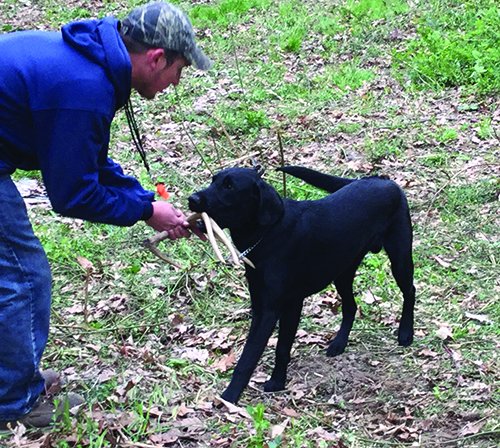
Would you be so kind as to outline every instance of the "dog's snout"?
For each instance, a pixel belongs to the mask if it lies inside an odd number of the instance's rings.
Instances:
[[[189,209],[195,212],[200,212],[199,208],[201,205],[201,196],[197,193],[193,193],[188,199],[188,203]]]

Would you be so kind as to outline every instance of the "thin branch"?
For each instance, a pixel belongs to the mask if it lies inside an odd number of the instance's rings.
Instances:
[[[278,129],[277,132],[278,139],[280,151],[281,159],[281,166],[285,166],[285,160],[283,146],[282,144],[281,131],[282,130]],[[285,198],[287,197],[286,178],[286,173],[282,172],[283,180],[283,197]]]
[[[238,163],[247,159],[251,159],[256,156],[260,154],[260,152],[256,152],[249,154],[236,159],[234,159],[222,165],[223,168],[228,166],[238,164]]]
[[[197,152],[203,163],[206,167],[212,176],[214,174],[213,170],[210,167],[204,156],[200,150],[198,148],[191,136],[185,124],[186,119],[184,114],[183,111],[179,105],[178,111],[182,115],[181,124],[184,131],[184,132],[190,141],[192,145],[194,150]],[[175,93],[178,105],[179,103],[180,105],[180,99],[178,94],[177,89],[175,89]]]
[[[241,89],[244,90],[244,86],[239,65],[238,58],[236,53],[236,49],[234,41],[234,37],[232,27],[229,27],[231,39],[233,54],[235,59],[235,63],[239,79]]]

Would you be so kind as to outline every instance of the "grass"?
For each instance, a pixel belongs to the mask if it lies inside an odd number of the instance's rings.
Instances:
[[[412,81],[421,87],[431,87],[439,89],[458,85],[469,87],[480,93],[485,93],[499,88],[500,66],[498,62],[500,35],[498,31],[500,22],[496,3],[490,0],[483,0],[479,3],[457,2],[435,2],[431,10],[419,20],[416,30],[419,36],[404,51],[395,53],[395,60],[404,64]]]
[[[29,206],[30,216],[51,262],[54,285],[51,334],[42,365],[63,371],[71,388],[83,394],[88,403],[84,413],[50,431],[21,433],[19,443],[48,444],[59,447],[156,446],[329,447],[418,446],[499,447],[500,258],[498,100],[498,16],[495,2],[346,0],[310,1],[226,0],[203,3],[180,0],[175,3],[190,15],[202,47],[217,63],[206,75],[188,69],[177,89],[170,89],[154,101],[133,100],[154,174],[166,182],[173,205],[187,212],[186,197],[209,183],[211,173],[241,157],[252,156],[266,167],[266,179],[282,194],[282,176],[273,170],[283,162],[277,132],[281,135],[284,163],[303,165],[342,176],[388,175],[400,184],[408,196],[414,228],[414,255],[417,296],[414,345],[406,350],[395,345],[401,298],[385,253],[371,254],[362,263],[354,283],[359,311],[346,353],[332,360],[323,355],[341,320],[340,302],[333,287],[306,300],[289,373],[288,391],[277,394],[262,394],[262,383],[274,364],[273,347],[267,349],[234,414],[211,406],[226,386],[249,329],[249,298],[243,271],[216,263],[209,247],[194,239],[164,243],[161,248],[183,265],[182,271],[169,267],[145,250],[142,241],[153,233],[143,222],[126,229],[58,217],[46,207]],[[30,6],[9,0],[0,3],[0,29],[5,32],[28,28],[55,29],[67,21],[114,14],[121,17],[141,1],[98,2],[41,0]],[[112,128],[111,155],[148,188],[155,187],[132,148],[124,114],[118,114]],[[287,196],[300,200],[320,198],[324,193],[293,179],[287,179]],[[78,263],[77,254],[93,263],[90,275]],[[16,446],[15,437],[0,436],[0,445]],[[25,176],[41,181],[39,173],[16,173],[15,180]],[[88,301],[87,325],[82,307]]]

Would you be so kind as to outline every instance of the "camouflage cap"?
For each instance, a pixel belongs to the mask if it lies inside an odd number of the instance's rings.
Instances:
[[[213,67],[214,63],[207,57],[195,43],[195,35],[191,24],[187,16],[178,8],[168,3],[159,1],[146,4],[134,9],[121,23],[121,34],[130,36],[134,40],[152,47],[172,50],[180,53],[193,65],[197,68],[203,70],[207,70]]]

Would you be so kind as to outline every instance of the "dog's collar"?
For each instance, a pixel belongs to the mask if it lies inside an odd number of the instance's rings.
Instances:
[[[238,254],[238,259],[241,260],[247,256],[262,240],[265,237],[263,236],[253,245],[242,252]],[[231,255],[226,256],[226,260],[229,260],[231,257]],[[255,270],[255,265],[254,267],[252,263],[251,265]]]
[[[275,226],[271,226],[271,228],[267,230],[264,234],[256,243],[249,247],[238,255],[238,260],[244,259],[243,261],[251,266],[255,269],[255,266],[247,259],[245,259],[248,254],[259,245],[259,244],[268,234],[272,229]],[[230,258],[230,254],[227,258],[228,259]]]
[[[238,258],[241,260],[243,258],[251,252],[264,238],[265,237],[267,236],[274,226],[273,224],[270,229],[268,229],[260,239],[254,244],[239,254]]]
[[[241,259],[247,255],[262,241],[263,237],[261,237],[256,243],[239,254],[238,258],[241,260]]]

